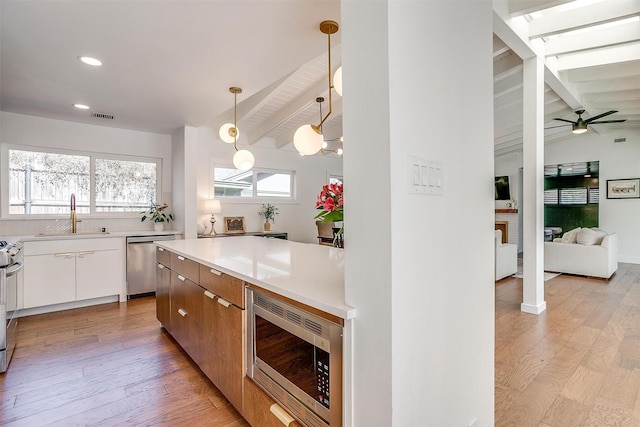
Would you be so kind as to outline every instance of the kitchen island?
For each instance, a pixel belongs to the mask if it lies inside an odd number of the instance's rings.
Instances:
[[[344,250],[338,248],[258,237],[240,236],[221,239],[195,239],[157,242],[157,316],[161,323],[204,373],[251,425],[260,427],[286,425],[340,426],[349,424],[349,393],[351,321],[357,313],[344,300]],[[277,348],[279,355],[275,360],[269,352],[259,355],[268,348]],[[310,382],[318,385],[309,390],[305,386],[295,387]],[[294,366],[310,366],[310,370],[297,368],[288,372]],[[268,336],[258,331],[270,327]],[[324,364],[315,364],[319,357]]]

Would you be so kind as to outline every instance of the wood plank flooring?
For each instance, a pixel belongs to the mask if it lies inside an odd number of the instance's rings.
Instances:
[[[242,418],[161,327],[155,318],[155,299],[142,298],[129,301],[36,316],[20,319],[19,343],[7,374],[0,374],[0,426],[114,426],[131,425],[248,426]],[[620,264],[619,270],[610,281],[563,275],[545,282],[546,312],[539,316],[521,313],[522,279],[510,278],[496,282],[495,395],[495,425],[500,426],[640,426],[640,265]]]
[[[130,425],[161,426],[249,426],[241,416],[161,327],[155,316],[155,298],[147,297],[128,301],[28,317],[20,319],[18,344],[7,373],[0,375],[0,426],[117,426]]]
[[[520,312],[522,298],[522,279],[514,278],[505,279],[496,283],[495,398],[495,426],[549,426],[553,427],[588,426],[640,426],[640,265],[621,263],[617,272],[609,281],[566,275],[562,275],[545,282],[546,312],[538,316]]]

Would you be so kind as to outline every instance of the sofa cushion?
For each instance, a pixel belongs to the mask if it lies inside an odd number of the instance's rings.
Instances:
[[[562,238],[564,244],[565,243],[577,243],[577,238],[578,234],[581,230],[580,226],[577,228],[569,231],[565,233],[564,234]]]
[[[577,243],[584,245],[600,245],[606,234],[603,230],[597,230],[586,228],[582,228],[577,236]]]

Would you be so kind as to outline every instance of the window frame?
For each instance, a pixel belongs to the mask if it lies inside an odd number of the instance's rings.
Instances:
[[[23,220],[35,219],[34,220],[67,218],[68,214],[9,214],[9,151],[13,150],[66,155],[85,156],[89,158],[90,213],[80,214],[84,218],[136,218],[140,216],[139,212],[96,212],[95,173],[95,159],[117,160],[150,163],[156,163],[156,200],[162,197],[162,158],[158,157],[138,156],[99,152],[77,150],[14,144],[0,144],[0,156],[1,160],[0,173],[2,180],[0,206],[0,217],[4,220],[16,219]]]
[[[215,168],[228,169],[238,169],[232,165],[221,163],[213,163],[210,169],[210,198],[214,198],[222,200],[226,203],[253,203],[272,202],[276,201],[282,204],[293,204],[298,203],[297,196],[297,171],[293,170],[265,168],[257,168],[255,167],[251,169],[252,177],[252,195],[247,197],[231,196],[216,196],[215,191]],[[290,189],[291,197],[258,196],[257,177],[257,173],[273,173],[288,174],[291,178]]]

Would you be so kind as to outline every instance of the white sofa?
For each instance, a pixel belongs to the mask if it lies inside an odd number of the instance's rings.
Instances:
[[[552,242],[544,242],[544,269],[548,271],[603,278],[608,279],[614,274],[618,267],[618,249],[617,234],[613,233],[609,234],[597,229],[579,228],[565,233],[562,238],[557,238]]]
[[[502,230],[495,230],[494,244],[495,250],[495,281],[497,281],[508,276],[514,275],[517,271],[517,244],[502,243]]]

